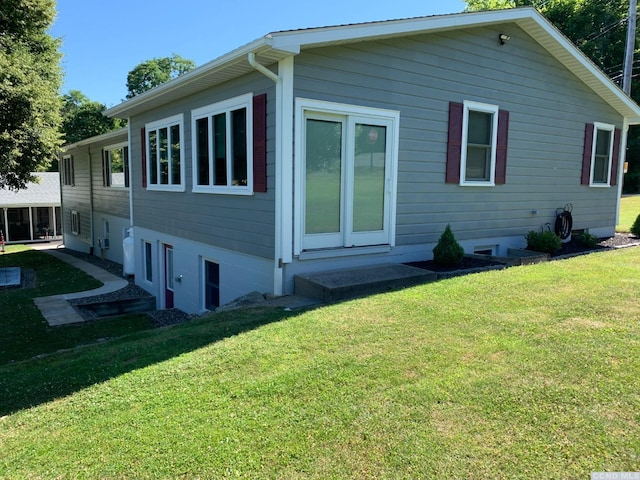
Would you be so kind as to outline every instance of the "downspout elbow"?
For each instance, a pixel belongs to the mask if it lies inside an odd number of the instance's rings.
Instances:
[[[255,69],[261,73],[269,78],[277,84],[280,82],[280,77],[276,74],[267,68],[263,65],[257,62],[255,52],[248,52],[248,63]]]

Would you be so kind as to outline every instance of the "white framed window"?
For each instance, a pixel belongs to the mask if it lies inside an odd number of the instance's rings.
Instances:
[[[610,184],[610,180],[614,147],[614,136],[615,126],[602,123],[594,122],[594,127],[591,160],[590,186],[603,187],[608,187]]]
[[[242,194],[248,195],[253,193],[253,127],[252,94],[247,94],[192,110],[193,180],[193,191],[203,193]]]
[[[62,181],[63,185],[68,186],[75,186],[74,169],[74,164],[73,157],[69,155],[70,156],[64,156],[62,162]]]
[[[80,233],[80,216],[78,212],[72,210],[70,215],[71,221],[71,230],[72,234],[77,235],[81,234]]]
[[[206,310],[213,311],[220,306],[220,267],[218,263],[202,257],[202,296],[203,308]]]
[[[303,99],[296,99],[296,202],[295,228],[296,232],[294,251],[298,254],[304,250],[393,245],[395,233],[395,203],[397,175],[399,112],[395,111]]]
[[[104,186],[123,188],[129,188],[129,158],[127,142],[105,147],[103,160],[104,162],[103,168],[104,174]]]
[[[147,241],[143,241],[143,253],[144,265],[143,263],[144,271],[144,280],[149,283],[153,283],[153,267],[152,244]]]
[[[184,175],[185,165],[184,166],[183,117],[182,113],[164,119],[146,124],[145,128],[146,146],[147,190],[185,191]]]
[[[460,181],[460,185],[487,186],[495,186],[496,151],[498,127],[498,118],[499,106],[464,100],[462,139]]]

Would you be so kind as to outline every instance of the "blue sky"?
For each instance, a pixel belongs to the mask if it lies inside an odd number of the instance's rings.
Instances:
[[[463,0],[328,0],[313,1],[277,0],[267,1],[209,0],[57,0],[57,18],[49,33],[62,40],[63,66],[65,77],[62,93],[72,90],[80,90],[91,99],[113,107],[126,97],[126,77],[128,72],[143,61],[176,53],[195,62],[198,66],[273,31],[460,12],[467,6]]]

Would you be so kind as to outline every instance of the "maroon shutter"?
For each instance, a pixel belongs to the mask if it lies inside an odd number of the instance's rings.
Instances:
[[[618,175],[620,159],[619,160],[620,144],[621,130],[616,128],[614,132],[613,145],[611,172],[610,183],[611,186],[616,186],[617,184]]]
[[[142,170],[141,174],[142,182],[142,187],[145,188],[147,187],[147,180],[146,157],[146,130],[143,126],[141,129],[141,162]]]
[[[590,181],[591,167],[592,147],[593,143],[594,125],[590,123],[585,125],[585,131],[583,151],[582,171],[581,176],[581,185],[589,185]]]
[[[446,175],[446,183],[459,183],[460,179],[461,156],[462,140],[463,108],[463,104],[459,103],[450,102],[449,109],[448,141],[447,148]]]
[[[107,155],[107,151],[103,149],[102,152],[102,183],[103,187],[104,187],[108,186],[107,173],[108,168],[107,167],[108,160]]]
[[[266,93],[253,97],[253,191],[263,193],[267,191],[267,164],[266,141],[266,104],[267,98]]]
[[[499,110],[498,117],[498,130],[497,135],[496,156],[495,179],[495,185],[501,185],[506,183],[506,173],[507,153],[509,118],[509,112],[504,110]]]

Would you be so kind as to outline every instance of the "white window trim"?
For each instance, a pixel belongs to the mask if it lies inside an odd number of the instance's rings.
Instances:
[[[130,188],[126,186],[126,178],[124,185],[113,185],[111,181],[111,174],[112,176],[111,167],[111,157],[110,153],[108,153],[108,165],[105,165],[105,174],[110,176],[110,180],[107,186],[109,188],[125,189],[127,190]],[[127,141],[116,144],[103,147],[105,152],[111,152],[111,151],[116,150],[122,149],[124,154],[124,148],[129,146]],[[123,162],[129,162],[129,155],[125,156],[123,155]],[[130,169],[123,165],[125,172],[128,170],[130,173]],[[131,183],[129,177],[129,184]]]
[[[185,147],[184,114],[178,114],[163,119],[145,124],[145,145],[142,147],[146,149],[146,167],[147,190],[185,192],[185,156],[184,151]],[[148,136],[150,131],[165,128],[169,128],[176,125],[179,126],[181,140],[180,141],[180,173],[181,183],[175,185],[169,184],[165,185],[159,184],[153,184],[151,181],[151,167],[150,169],[151,156],[149,150]]]
[[[498,120],[499,106],[464,100],[463,120],[462,131],[461,162],[460,171],[460,186],[475,186],[490,187],[495,186],[496,150],[497,144]],[[469,111],[476,111],[493,114],[491,146],[491,156],[490,177],[488,181],[484,180],[466,180],[466,173],[467,150],[468,134]]]
[[[253,195],[253,93],[249,93],[195,109],[191,111],[192,155],[192,163],[193,193],[202,193],[236,195]],[[197,120],[222,113],[226,113],[246,107],[247,182],[247,186],[198,185],[197,130],[196,126]],[[209,157],[211,163],[213,157],[212,127],[213,122],[209,121]],[[230,152],[231,144],[227,141],[227,172],[229,173],[231,159]],[[214,166],[210,163],[210,177]],[[226,120],[229,121],[229,115]]]
[[[71,224],[71,233],[74,235],[79,235],[80,233],[80,217],[78,212],[74,210],[72,210],[70,214]]]
[[[73,169],[74,171],[73,160],[73,155],[64,155],[62,162],[62,186],[74,186],[74,180],[73,175],[74,177]]]
[[[153,285],[153,281],[155,273],[154,262],[154,252],[153,243],[149,241],[142,240],[142,252],[143,282],[148,285]],[[147,268],[148,262],[146,253],[148,244],[150,247],[150,257],[149,261],[151,262],[151,281],[147,277]]]
[[[323,115],[358,116],[385,121],[391,124],[387,137],[390,144],[389,173],[391,178],[387,180],[387,188],[389,192],[389,247],[395,246],[398,167],[400,111],[315,100],[304,98],[295,98],[295,150],[294,157],[295,161],[294,220],[294,255],[301,256],[304,232],[303,224],[304,212],[302,211],[305,181],[304,176],[304,169],[301,164],[305,156],[302,150],[304,143],[302,136],[305,131],[304,123],[306,119],[306,112]],[[349,251],[356,255],[359,250],[368,253],[372,246],[350,247]],[[337,253],[340,249],[328,249],[324,251]]]
[[[590,164],[590,179],[589,186],[599,188],[607,188],[611,186],[611,170],[613,161],[617,161],[617,159],[613,159],[613,155],[615,136],[615,126],[610,124],[594,122],[594,129],[593,134]],[[610,133],[609,150],[608,155],[609,159],[607,172],[605,182],[594,182],[595,160],[597,139],[598,131],[607,131]]]

